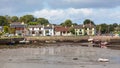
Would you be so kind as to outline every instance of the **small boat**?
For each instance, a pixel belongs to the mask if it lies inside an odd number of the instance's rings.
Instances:
[[[93,39],[91,38],[89,38],[88,41],[93,41]]]
[[[99,58],[98,61],[101,62],[109,62],[109,59]]]
[[[30,41],[23,39],[25,40],[19,41],[19,43],[24,44],[31,42]]]

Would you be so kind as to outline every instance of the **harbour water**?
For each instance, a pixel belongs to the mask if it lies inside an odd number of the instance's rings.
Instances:
[[[120,54],[119,50],[106,49],[102,48],[89,47],[85,47],[72,45],[66,44],[68,45],[52,46],[45,46],[38,48],[40,47],[36,48],[26,48],[10,49],[1,49],[0,52],[0,68],[97,68],[95,67],[99,68],[103,67],[104,68],[119,68],[120,66],[120,60],[119,62],[120,58]],[[111,60],[108,62],[99,62],[98,59],[100,58],[105,58]]]

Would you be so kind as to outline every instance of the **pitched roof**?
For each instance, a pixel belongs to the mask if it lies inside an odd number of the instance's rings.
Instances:
[[[95,28],[95,25],[89,24],[85,24],[85,27],[88,28]]]
[[[32,28],[40,28],[44,26],[40,25],[30,25],[27,27]]]
[[[80,29],[85,28],[83,26],[85,25],[77,25],[73,27],[76,29]]]
[[[20,28],[18,27],[23,28],[24,28],[28,25],[27,24],[23,24],[19,22],[13,22],[15,23],[11,23],[10,26],[12,28],[17,28],[15,27]]]
[[[53,27],[53,25],[52,25],[48,24],[50,25],[44,26],[44,29],[52,29]]]
[[[55,26],[55,31],[69,31],[70,27],[66,27],[60,26]]]

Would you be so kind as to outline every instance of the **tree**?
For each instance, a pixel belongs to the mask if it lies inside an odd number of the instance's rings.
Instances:
[[[9,29],[11,29],[7,26],[4,26],[4,31],[5,33],[9,33]]]
[[[11,16],[11,21],[14,22],[18,22],[19,20],[17,16],[13,16],[12,18]]]
[[[117,23],[113,23],[113,27],[117,27],[119,25]]]
[[[75,30],[72,26],[69,30],[72,34],[75,34]]]
[[[73,23],[73,25],[76,25],[74,26],[79,25],[77,23]]]
[[[95,25],[94,22],[89,19],[85,19],[87,20],[84,20],[83,24],[85,25],[86,24],[90,24]]]
[[[8,24],[12,23],[11,22],[11,17],[7,15],[3,16],[6,18]]]
[[[110,33],[111,32],[115,31],[114,30],[114,27],[111,23],[110,25],[108,25]]]
[[[33,22],[34,20],[34,19],[33,15],[25,15],[22,17],[20,17],[20,22],[23,22],[28,24],[29,22]]]
[[[36,22],[29,22],[28,25],[38,25],[40,23]]]
[[[72,21],[70,19],[66,19],[68,20],[65,20],[65,22],[60,24],[60,25],[70,27],[73,25]]]
[[[37,21],[39,24],[44,25],[48,25],[49,23],[49,21],[47,19],[43,18],[38,18]]]
[[[102,24],[100,24],[101,30],[100,30],[102,34],[104,34],[108,32],[108,25],[104,23]]]
[[[0,26],[3,26],[8,25],[7,19],[3,16],[0,16]]]

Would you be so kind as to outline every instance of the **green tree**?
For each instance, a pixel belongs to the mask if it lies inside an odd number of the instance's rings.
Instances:
[[[72,34],[75,34],[75,30],[72,26],[69,30]]]
[[[87,20],[84,20],[83,24],[85,25],[86,24],[90,24],[95,25],[93,21],[89,19],[85,19]]]
[[[70,19],[66,19],[68,20],[65,20],[65,22],[60,24],[60,25],[70,27],[73,25],[72,21]]]
[[[102,24],[100,24],[101,30],[100,30],[102,34],[104,34],[108,32],[108,25],[104,23]]]
[[[23,22],[28,24],[29,22],[33,22],[34,20],[34,16],[32,15],[25,15],[21,17],[20,18],[20,22]]]
[[[113,23],[113,27],[117,27],[119,25],[117,23]]]
[[[48,25],[49,23],[49,21],[47,19],[43,18],[38,18],[37,21],[39,24],[44,25]]]
[[[76,25],[74,26],[79,25],[77,23],[73,23],[73,25]]]
[[[14,22],[18,22],[19,20],[20,19],[16,16],[12,16],[14,17],[11,17],[11,21]]]
[[[29,22],[28,25],[38,25],[40,23],[36,22]]]
[[[108,25],[110,33],[111,32],[115,31],[114,30],[114,27],[111,23],[110,25]]]
[[[3,26],[8,25],[7,19],[3,16],[0,16],[0,26]]]
[[[11,21],[11,16],[6,15],[4,16],[6,19],[8,24],[9,24],[13,21]]]
[[[2,27],[4,28],[4,32],[7,33],[9,33],[9,29],[11,29],[7,26]]]

